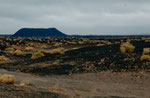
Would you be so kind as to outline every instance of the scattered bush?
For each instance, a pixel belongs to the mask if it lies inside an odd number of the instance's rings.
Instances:
[[[17,50],[13,53],[16,55],[21,56],[25,56],[25,53],[24,52],[20,50]]]
[[[27,47],[26,46],[25,51],[33,51],[35,49],[32,47]]]
[[[48,46],[45,45],[41,46],[41,48],[48,48],[46,47]]]
[[[32,83],[30,81],[26,80],[22,81],[21,80],[20,86],[25,86],[32,85]]]
[[[5,51],[14,52],[16,50],[13,48],[6,48]]]
[[[145,48],[144,47],[143,52],[142,54],[145,55],[149,55],[150,53],[150,48]]]
[[[47,52],[43,49],[39,51],[42,53],[46,53]]]
[[[5,74],[1,76],[0,77],[0,83],[10,84],[14,84],[15,82],[15,77],[13,75]]]
[[[141,57],[141,61],[150,61],[150,55],[142,55]]]
[[[121,54],[122,53],[132,53],[134,51],[135,47],[135,45],[134,47],[131,43],[127,42],[126,43],[122,43],[120,47]]]
[[[104,46],[105,44],[100,43],[95,46]]]
[[[64,54],[64,50],[66,50],[62,47],[60,48],[54,49],[50,52],[53,54],[60,53],[60,54]]]
[[[9,61],[9,59],[8,58],[4,56],[0,56],[0,61]]]
[[[45,56],[44,53],[40,52],[35,52],[34,54],[33,52],[31,59],[37,59]]]

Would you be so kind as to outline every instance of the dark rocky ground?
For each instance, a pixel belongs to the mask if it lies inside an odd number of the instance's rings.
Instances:
[[[44,75],[48,75],[59,74],[59,75],[63,74],[78,73],[91,72],[106,71],[110,70],[116,72],[127,71],[133,71],[137,72],[141,70],[149,70],[150,68],[150,63],[148,62],[144,62],[140,61],[140,58],[142,54],[143,48],[148,47],[150,47],[150,43],[148,42],[142,42],[132,41],[133,45],[136,47],[134,52],[133,53],[129,53],[123,54],[120,52],[120,44],[116,45],[98,46],[89,46],[78,49],[66,51],[64,55],[59,54],[55,54],[45,53],[45,57],[44,57],[34,60],[31,59],[31,54],[27,54],[26,56],[16,56],[12,54],[8,54],[1,52],[0,51],[0,55],[5,55],[10,58],[11,58],[12,62],[7,62],[1,63],[0,67],[11,71],[19,71],[24,72],[37,74]]]
[[[84,42],[84,44],[66,44],[68,40],[69,42],[75,41],[73,42],[83,41],[80,39],[72,38],[64,39],[66,40],[60,39],[53,39],[52,38],[51,43],[46,45],[50,46],[44,50],[50,50],[55,47],[54,46],[50,44],[53,42],[60,42],[64,44],[60,47],[63,47],[68,50],[63,54],[51,54],[50,52],[46,52],[44,57],[35,60],[31,59],[32,52],[28,52],[26,56],[17,56],[13,54],[5,52],[4,50],[7,46],[4,44],[8,43],[12,45],[15,44],[15,45],[19,42],[11,40],[6,40],[4,37],[3,41],[3,45],[0,44],[2,52],[1,50],[0,54],[10,58],[10,61],[6,62],[0,62],[0,69],[5,69],[9,71],[18,72],[29,73],[33,75],[36,75],[44,77],[49,76],[61,76],[66,75],[66,77],[72,75],[76,75],[92,73],[106,72],[110,71],[111,73],[108,74],[116,73],[116,72],[121,74],[124,73],[137,73],[136,75],[131,76],[134,80],[133,76],[140,77],[144,75],[149,74],[150,70],[150,62],[143,61],[139,61],[142,54],[143,48],[145,48],[150,47],[150,41],[145,41],[140,39],[138,40],[132,40],[131,42],[135,47],[135,49],[133,53],[129,53],[123,54],[120,52],[120,44],[114,44],[114,43],[115,41],[121,42],[122,38],[118,39],[108,39],[106,40],[112,43],[113,43],[113,44],[109,45],[101,46],[96,46],[96,44],[100,42],[94,43]],[[35,89],[20,87],[18,87],[11,85],[0,84],[0,97],[9,97],[13,98],[18,97],[23,98],[21,97],[46,98],[61,98],[60,95],[46,91]],[[27,43],[34,42],[43,44],[47,42],[46,38],[41,40],[43,41],[25,39],[18,45],[23,46]],[[149,79],[149,76],[147,76],[145,80],[142,80],[144,78],[139,78],[141,79],[142,83],[148,83]],[[117,98],[121,98],[121,94],[118,94],[118,97],[114,95],[114,97],[110,95],[109,94],[110,98]],[[104,74],[102,74],[103,79],[108,78],[108,76]],[[115,81],[116,78],[112,77],[112,80],[106,81],[108,82]],[[144,74],[140,75],[138,73],[141,73],[139,72],[144,72]],[[93,85],[98,85],[98,80],[95,84]],[[95,98],[104,98],[99,96],[100,97],[92,97]],[[98,40],[104,40],[106,39],[95,39]],[[74,47],[78,47],[77,49],[73,49]],[[85,81],[90,82],[86,78]],[[128,81],[134,82],[132,80],[132,79]],[[131,84],[127,82],[128,86]],[[126,38],[125,37],[124,41],[128,39]],[[146,82],[143,82],[147,79],[148,79]],[[146,86],[144,85],[140,85],[144,87]],[[149,95],[145,95],[147,96],[142,98],[145,98]],[[132,98],[132,95],[128,97]],[[147,89],[143,89],[145,90],[146,93]],[[123,84],[122,83],[123,81],[119,83]],[[114,84],[117,85],[121,85],[119,84]],[[78,98],[77,96],[74,98]],[[97,78],[96,76],[95,79]]]

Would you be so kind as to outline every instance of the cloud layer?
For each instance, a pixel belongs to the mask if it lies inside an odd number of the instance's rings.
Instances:
[[[81,35],[88,34],[108,35],[111,34],[119,35],[134,34],[149,34],[150,28],[150,24],[149,20],[150,14],[150,0],[0,0],[0,34],[10,34],[15,33],[18,29],[27,27],[32,28],[44,28],[55,27],[67,34],[83,34]]]

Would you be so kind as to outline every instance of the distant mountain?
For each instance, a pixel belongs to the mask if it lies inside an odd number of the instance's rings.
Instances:
[[[13,35],[10,37],[66,37],[68,36],[55,28],[46,28],[48,29],[42,28],[23,28],[18,31]]]

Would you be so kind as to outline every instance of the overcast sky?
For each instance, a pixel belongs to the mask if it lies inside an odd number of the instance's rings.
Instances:
[[[67,34],[79,34],[83,35],[88,34],[107,35],[112,34],[118,35],[124,34],[122,35],[131,34],[150,34],[150,0],[0,0],[0,34],[12,34],[14,33],[21,28],[49,28],[54,27]]]

